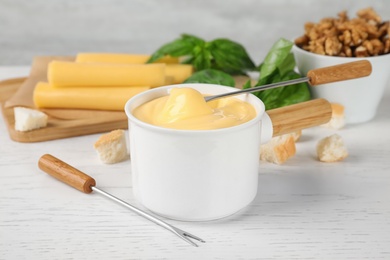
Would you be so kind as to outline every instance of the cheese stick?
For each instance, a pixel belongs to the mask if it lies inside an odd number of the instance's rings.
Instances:
[[[48,82],[54,87],[75,87],[83,86],[87,87],[112,86],[144,86],[157,87],[165,84],[165,64],[115,64],[93,63],[81,63],[61,61],[51,61],[48,67]]]
[[[79,109],[114,110],[123,111],[126,102],[132,97],[137,94],[150,89],[150,87],[143,86],[135,87],[84,87],[62,88],[57,88],[50,86],[50,84],[46,82],[38,82],[35,88],[33,98],[36,107],[41,108],[68,108]]]
[[[180,84],[192,75],[194,70],[193,66],[188,64],[169,64],[167,65],[166,66],[166,71],[165,69],[166,75],[166,76],[171,77],[173,78],[172,83],[175,84]]]
[[[76,62],[103,63],[131,64],[141,64],[145,63],[150,57],[150,55],[134,54],[127,54],[105,53],[79,53],[76,58]],[[181,83],[189,77],[191,76],[194,70],[192,65],[184,64],[178,64],[179,60],[177,58],[166,56],[155,62],[156,63],[166,63],[166,76],[173,78],[171,82],[165,82],[165,84],[177,84]]]
[[[106,63],[118,63],[143,64],[152,56],[143,54],[132,54],[110,53],[78,53],[76,57],[76,62],[83,62]],[[179,63],[179,59],[174,57],[168,56],[161,58],[153,63],[158,63],[175,64]]]

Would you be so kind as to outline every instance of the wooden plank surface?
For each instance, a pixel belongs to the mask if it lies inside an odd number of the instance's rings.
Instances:
[[[110,111],[105,111],[83,110],[82,113],[78,113],[78,110],[54,109],[47,109],[43,110],[48,116],[48,126],[40,129],[24,132],[16,131],[14,125],[15,124],[13,108],[4,106],[4,102],[14,94],[26,79],[27,78],[17,78],[0,82],[0,102],[1,102],[3,118],[6,124],[10,138],[15,141],[20,142],[38,142],[84,135],[106,132],[117,129],[127,129],[127,118],[124,112]]]

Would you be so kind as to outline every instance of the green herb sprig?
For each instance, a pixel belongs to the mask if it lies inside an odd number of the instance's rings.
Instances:
[[[151,63],[167,55],[174,57],[185,57],[184,63],[193,65],[196,71],[199,71],[207,69],[213,69],[222,71],[232,75],[244,74],[248,71],[256,70],[256,67],[243,46],[236,42],[226,39],[217,39],[208,42],[198,37],[184,33],[181,37],[164,45],[152,54],[151,58],[146,63]]]
[[[295,65],[295,60],[291,50],[293,43],[287,40],[282,38],[273,45],[260,67],[260,74],[259,79],[255,86],[259,86],[294,79],[299,78],[302,76],[294,71]],[[262,100],[265,105],[266,110],[289,105],[305,101],[310,100],[311,96],[307,83],[296,84],[272,89],[257,92],[253,93]],[[252,87],[249,80],[243,87],[244,89]]]

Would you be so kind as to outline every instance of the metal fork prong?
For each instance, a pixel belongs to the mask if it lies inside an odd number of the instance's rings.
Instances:
[[[187,232],[184,232],[183,235],[199,241],[203,243],[207,242],[202,239],[194,235]]]
[[[183,239],[183,240],[196,247],[198,247],[198,245],[194,242],[188,238],[183,233],[175,232],[174,232],[177,236]]]
[[[206,242],[202,239],[198,237],[180,229],[172,226],[169,227],[171,227],[171,231],[178,236],[190,244],[196,247],[198,247],[199,246],[190,239],[188,238],[191,238],[199,241],[204,243]]]

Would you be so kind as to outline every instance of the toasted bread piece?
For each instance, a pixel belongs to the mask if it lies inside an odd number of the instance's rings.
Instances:
[[[285,134],[285,135],[274,137],[267,144],[261,145],[260,150],[260,160],[266,161],[277,164],[282,164],[290,158],[296,154],[296,148],[293,134]]]
[[[40,111],[28,108],[22,107],[14,107],[15,129],[15,130],[20,131],[28,131],[41,128],[47,126],[47,122],[48,116],[44,113]]]
[[[332,111],[332,115],[330,120],[328,123],[321,125],[332,129],[340,129],[344,127],[346,123],[345,122],[345,116],[344,111],[345,109],[343,105],[336,103],[331,103]]]
[[[295,142],[297,142],[300,138],[302,135],[302,130],[297,130],[299,131],[296,131],[290,134],[291,135],[293,136]]]
[[[116,163],[124,160],[128,156],[125,134],[125,130],[115,130],[108,133],[104,134],[98,139],[94,145],[94,147],[98,154],[99,158],[103,163],[110,164]]]
[[[317,144],[317,155],[319,160],[323,162],[335,162],[340,161],[344,159],[348,156],[348,152],[344,144],[343,140],[341,136],[337,134],[332,135],[324,138],[320,140]]]

